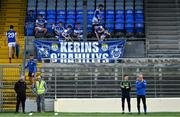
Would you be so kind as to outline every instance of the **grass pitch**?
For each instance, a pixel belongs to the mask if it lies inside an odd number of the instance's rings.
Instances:
[[[143,114],[143,113],[139,115],[137,113],[127,114],[123,114],[123,115],[120,113],[58,113],[58,115],[54,115],[56,114],[52,112],[47,112],[49,113],[32,113],[34,114],[30,116],[37,117],[180,117],[180,113],[170,113],[172,112],[168,113],[149,113],[146,115]],[[24,114],[20,113],[17,114],[13,113],[0,113],[0,117],[30,117],[29,113]]]

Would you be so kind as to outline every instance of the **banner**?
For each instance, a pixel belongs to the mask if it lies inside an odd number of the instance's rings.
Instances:
[[[40,60],[43,58],[51,58],[52,62],[67,63],[94,63],[96,62],[101,63],[105,63],[114,62],[115,59],[119,59],[123,57],[125,44],[126,41],[124,40],[110,41],[104,41],[100,42],[96,41],[74,42],[50,41],[37,40],[33,42],[36,50],[37,59]]]

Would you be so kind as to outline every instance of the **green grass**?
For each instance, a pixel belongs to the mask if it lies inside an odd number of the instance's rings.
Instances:
[[[36,117],[45,117],[43,116],[48,117],[52,116],[56,117],[180,117],[180,113],[149,113],[146,115],[142,114],[138,115],[137,113],[127,114],[122,115],[121,113],[59,113],[57,114],[59,115],[55,116],[54,113],[53,113],[47,112],[49,113],[33,113],[33,115],[31,116]],[[20,113],[17,114],[13,113],[0,113],[0,117],[27,117],[29,113],[24,114]]]

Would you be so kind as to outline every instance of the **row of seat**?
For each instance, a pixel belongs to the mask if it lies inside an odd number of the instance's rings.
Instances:
[[[103,4],[104,6],[104,10],[102,13],[102,23],[106,29],[107,28],[110,32],[119,31],[124,31],[128,33],[144,33],[144,17],[143,0],[112,0],[115,1],[109,0],[88,0],[87,3],[88,14],[87,18],[88,28],[88,32],[92,32],[92,20],[94,12],[98,4]],[[52,24],[53,23],[57,23],[61,21],[66,24],[69,24],[74,25],[78,22],[83,24],[83,0],[29,0],[28,3],[28,10],[35,10],[34,15],[43,14],[44,18],[46,18],[48,23]]]

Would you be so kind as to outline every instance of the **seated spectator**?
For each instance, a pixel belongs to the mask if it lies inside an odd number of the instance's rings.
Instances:
[[[95,24],[94,29],[96,36],[96,38],[100,41],[101,40],[105,40],[110,37],[110,33],[106,30],[104,28],[102,25],[96,25]]]
[[[35,21],[35,17],[33,13],[35,11],[32,10],[31,9],[27,15],[26,19],[26,23],[34,23]]]
[[[40,15],[39,15],[37,20],[36,18],[36,22],[35,33],[35,37],[37,37],[38,32],[43,32],[44,34],[45,35],[47,31],[46,27],[45,29],[45,24],[48,22],[42,17],[44,16]]]
[[[65,30],[62,22],[61,21],[55,26],[53,23],[52,30],[53,28],[56,35],[57,40],[58,39],[62,39],[63,38],[62,34],[64,31]]]
[[[77,39],[82,40],[83,38],[83,29],[81,28],[81,24],[79,23],[78,22],[74,31],[74,37]]]
[[[69,25],[68,24],[67,29],[66,28],[62,34],[62,36],[66,39],[64,40],[69,40],[73,41],[72,36],[73,38],[73,33],[74,33],[73,29],[71,25]]]

